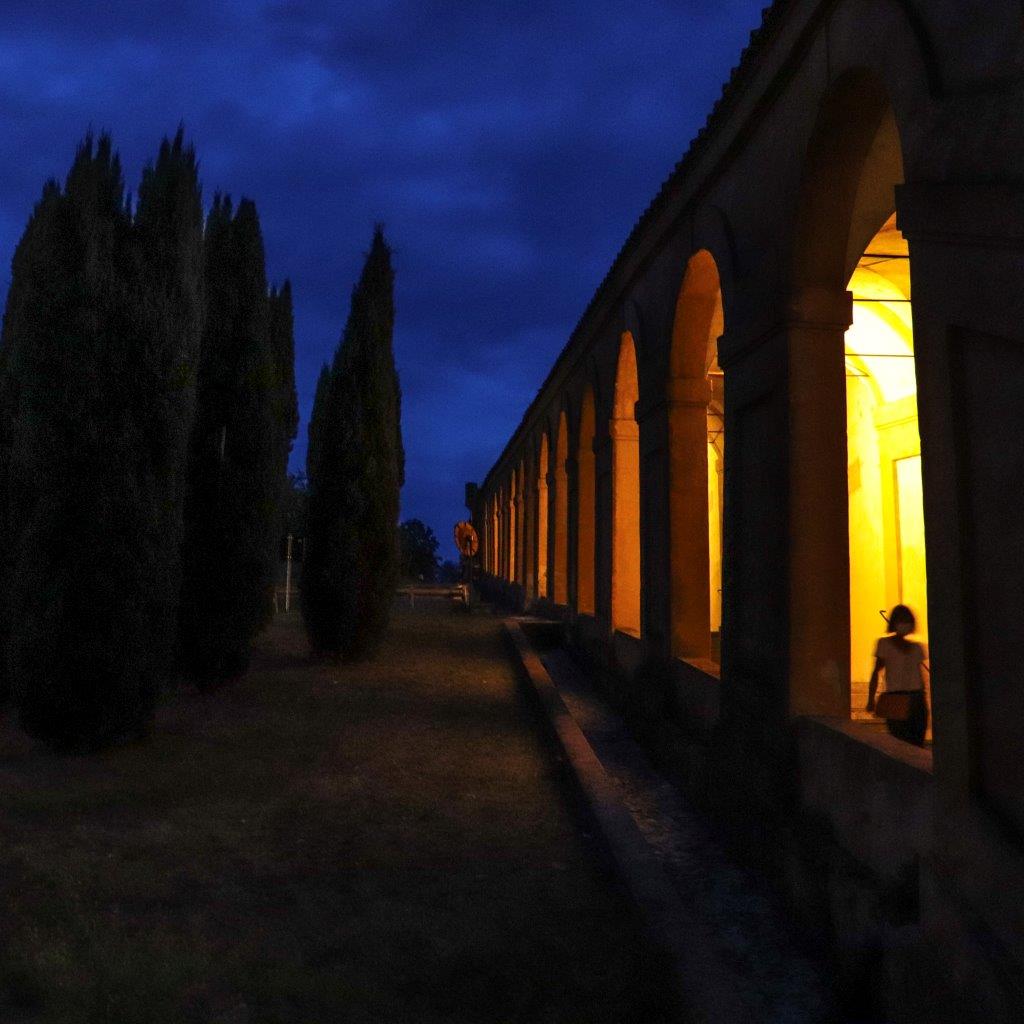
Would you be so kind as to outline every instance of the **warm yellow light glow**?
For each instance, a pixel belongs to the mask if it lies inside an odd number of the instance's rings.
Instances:
[[[537,488],[537,505],[538,509],[537,532],[537,598],[548,597],[548,544],[549,504],[547,479],[549,471],[549,446],[546,432],[542,437],[538,465]]]
[[[555,517],[553,525],[554,560],[553,569],[553,599],[556,604],[563,605],[568,604],[568,485],[566,469],[566,463],[568,456],[568,427],[565,412],[561,412],[559,419],[553,474],[554,481]]]
[[[669,363],[668,395],[671,641],[672,653],[682,658],[719,661],[722,599],[722,523],[724,447],[724,378],[717,359],[718,341],[724,330],[723,298],[716,260],[708,250],[699,250],[689,259],[677,299]]]
[[[581,406],[578,456],[577,565],[577,612],[585,614],[593,614],[595,609],[594,575],[595,565],[595,456],[593,448],[595,433],[595,403],[593,391],[589,386],[584,394]]]
[[[898,603],[910,605],[918,620],[917,640],[928,642],[926,566],[911,297],[909,250],[892,217],[868,246],[848,284],[854,298],[854,319],[846,336],[852,708],[855,714],[863,712],[875,641],[887,629],[879,613]]]
[[[641,627],[640,575],[639,462],[639,430],[635,415],[635,405],[639,398],[637,366],[633,340],[630,332],[622,335],[616,378],[614,415],[609,425],[612,448],[613,513],[612,604],[613,628],[639,636]]]

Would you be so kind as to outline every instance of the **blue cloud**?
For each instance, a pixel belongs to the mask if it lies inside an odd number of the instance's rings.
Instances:
[[[402,513],[431,523],[451,556],[450,525],[462,515],[463,482],[483,476],[529,403],[627,233],[705,117],[759,14],[763,0],[664,0],[455,4],[428,0],[141,3],[115,0],[98,17],[93,3],[5,1],[0,27],[0,98],[5,114],[4,159],[0,159],[0,250],[10,255],[46,176],[64,174],[78,139],[89,126],[112,131],[132,188],[162,135],[184,120],[199,152],[207,201],[217,189],[252,196],[261,210],[272,280],[292,277],[296,295],[297,369],[303,416],[308,415],[316,372],[334,350],[374,221],[385,221],[397,268],[396,352],[403,385],[408,474]],[[294,465],[304,462],[304,436],[296,446]]]

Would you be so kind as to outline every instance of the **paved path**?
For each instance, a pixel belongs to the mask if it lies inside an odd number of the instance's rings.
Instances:
[[[566,651],[554,648],[541,659],[564,704],[605,771],[617,796],[646,842],[647,850],[639,854],[675,893],[678,918],[689,922],[686,935],[671,936],[679,945],[683,992],[691,986],[695,1013],[701,1020],[735,1024],[833,1024],[842,1018],[823,972],[798,949],[787,925],[763,881],[737,865],[705,819],[654,767],[620,720],[597,693]],[[701,958],[693,957],[695,943],[700,947]],[[685,977],[686,970],[700,977]]]
[[[374,661],[362,666],[311,666],[297,616],[281,616],[260,644],[248,677],[210,696],[183,690],[161,711],[152,740],[91,758],[57,758],[26,741],[8,721],[0,729],[0,1021],[93,1021],[249,1024],[432,1024],[436,1022],[550,1024],[654,1024],[669,1018],[659,977],[630,912],[585,834],[529,705],[521,698],[497,617],[418,607],[398,613],[391,636]]]

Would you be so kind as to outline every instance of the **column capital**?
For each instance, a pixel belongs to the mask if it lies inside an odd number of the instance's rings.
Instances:
[[[705,377],[700,379],[688,378],[673,378],[668,381],[666,387],[666,398],[670,407],[707,407],[712,397],[712,386],[710,380]]]
[[[608,434],[610,439],[614,441],[625,440],[635,440],[639,438],[639,426],[635,419],[623,417],[624,418],[612,418],[608,424]]]
[[[845,289],[840,290],[814,285],[808,285],[795,290],[787,303],[786,317],[788,324],[814,328],[846,331],[853,322],[853,294]]]

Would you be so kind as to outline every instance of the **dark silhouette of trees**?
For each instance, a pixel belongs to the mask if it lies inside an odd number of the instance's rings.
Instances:
[[[438,570],[438,557],[439,541],[431,528],[418,519],[409,519],[399,526],[400,568],[402,578],[435,582]]]
[[[46,183],[16,249],[12,262],[12,274],[4,315],[0,356],[0,586],[5,594],[10,594],[23,522],[33,500],[31,475],[24,466],[17,473],[13,462],[15,431],[21,405],[21,387],[17,377],[25,372],[25,365],[49,336],[50,325],[56,318],[54,308],[65,285],[59,271],[59,251],[57,237],[63,202],[60,185],[52,180]],[[8,654],[14,621],[14,609],[8,600],[0,603],[0,698],[9,699],[12,689]],[[26,452],[20,452],[21,462],[26,462]]]
[[[206,320],[198,379],[197,409],[191,440],[184,559],[185,570],[180,617],[180,654],[183,667],[202,685],[212,685],[246,671],[251,641],[265,620],[274,574],[288,429],[282,418],[283,394],[279,356],[272,342],[263,243],[255,204],[244,198],[234,212],[230,199],[216,196],[206,224]]]
[[[311,427],[309,476],[308,531],[302,587],[302,610],[314,653],[349,660],[369,654],[386,629],[398,574],[397,526],[400,489],[404,479],[404,457],[400,426],[400,392],[392,348],[394,313],[392,255],[378,226],[360,278],[354,290],[348,320]]]
[[[7,662],[22,724],[29,733],[64,749],[88,749],[148,728],[168,662],[175,606],[184,445],[193,412],[195,358],[201,327],[201,209],[195,159],[179,132],[144,175],[134,220],[127,206],[120,163],[107,136],[88,137],[79,149],[63,190],[53,182],[46,186],[16,254],[4,328],[2,401],[3,470],[7,485],[3,523],[9,605]]]
[[[306,471],[307,484],[310,486],[317,475],[320,458],[322,436],[332,389],[332,376],[330,366],[324,363],[318,376],[312,409],[308,425],[308,437]]]
[[[294,318],[291,283],[286,280],[280,291],[272,287],[269,298],[269,331],[271,348],[273,352],[276,382],[275,410],[280,430],[278,456],[280,464],[279,477],[282,487],[286,485],[288,460],[298,430],[299,414],[294,371]]]

